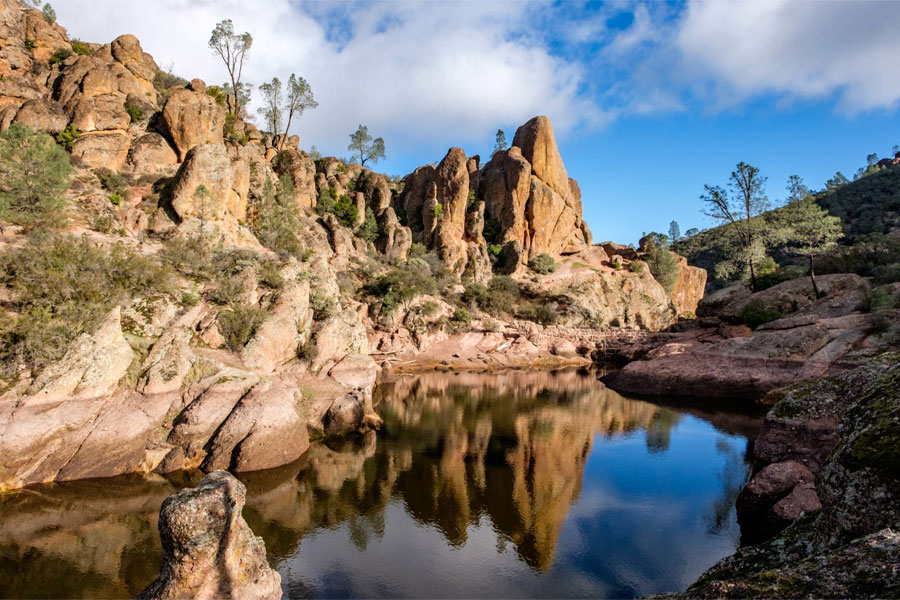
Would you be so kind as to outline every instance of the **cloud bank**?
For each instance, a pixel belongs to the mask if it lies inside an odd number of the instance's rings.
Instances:
[[[334,4],[280,0],[57,0],[56,12],[72,36],[102,43],[121,33],[134,33],[160,65],[186,77],[201,77],[209,83],[223,82],[227,74],[206,46],[210,31],[217,21],[231,17],[238,31],[250,31],[255,40],[244,79],[256,86],[276,76],[284,80],[293,72],[308,79],[320,107],[303,116],[294,127],[304,147],[314,144],[331,153],[343,153],[349,132],[362,122],[392,146],[412,150],[453,143],[484,142],[498,126],[512,126],[538,114],[548,114],[560,134],[589,131],[621,116],[700,109],[714,111],[739,107],[750,100],[771,99],[781,106],[810,101],[833,102],[837,110],[852,114],[870,109],[895,109],[900,98],[900,74],[894,66],[900,57],[900,2],[803,2],[784,0],[691,1],[684,5],[620,2],[601,5],[566,2],[343,2]]]

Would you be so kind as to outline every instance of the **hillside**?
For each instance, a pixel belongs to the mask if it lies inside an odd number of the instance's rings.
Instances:
[[[889,283],[900,280],[900,168],[892,166],[832,189],[820,192],[814,196],[816,203],[832,215],[840,218],[844,236],[836,250],[816,260],[817,272],[828,273],[852,272],[875,279],[877,283]],[[719,289],[729,282],[716,276],[715,267],[724,257],[723,242],[725,226],[717,226],[678,241],[671,248],[687,258],[691,264],[704,268],[709,274],[707,290]],[[769,251],[778,266],[801,265],[804,261],[786,252],[786,247],[777,245]],[[776,208],[761,215],[767,227],[773,227],[782,209]],[[774,275],[773,282],[802,275],[802,271],[791,270],[775,275],[770,267],[769,273]]]

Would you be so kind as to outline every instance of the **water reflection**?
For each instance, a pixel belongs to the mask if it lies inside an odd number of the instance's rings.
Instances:
[[[402,379],[377,390],[384,430],[355,439],[317,443],[298,462],[280,469],[241,476],[249,488],[245,518],[266,543],[271,561],[282,574],[286,592],[292,597],[379,596],[631,596],[681,588],[737,544],[733,499],[746,475],[746,433],[758,427],[758,418],[681,406],[672,408],[625,398],[597,383],[591,372],[567,371],[496,374],[433,374]],[[157,510],[167,494],[200,478],[198,473],[184,473],[183,479],[131,478],[41,486],[0,499],[0,597],[128,597],[154,578],[160,550],[156,530]]]

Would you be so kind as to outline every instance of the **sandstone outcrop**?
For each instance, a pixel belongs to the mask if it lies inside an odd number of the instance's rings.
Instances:
[[[137,597],[146,600],[185,598],[205,599],[222,598],[247,600],[281,598],[281,576],[268,565],[264,543],[261,538],[255,536],[241,515],[246,498],[246,487],[226,471],[215,471],[208,475],[194,488],[184,489],[165,500],[160,511],[159,529],[163,550],[163,556],[159,577]]]
[[[763,324],[751,335],[731,336],[726,327],[715,331],[700,329],[685,334],[675,341],[655,349],[644,357],[605,377],[607,385],[621,391],[653,395],[682,395],[686,396],[759,399],[771,391],[798,381],[815,379],[854,365],[846,360],[848,355],[859,348],[866,348],[870,352],[890,345],[891,336],[882,336],[876,327],[877,315],[858,312],[869,284],[855,275],[830,275],[821,289],[828,290],[826,296],[815,300],[808,279],[791,280],[750,296],[742,286],[719,291],[710,298],[710,305],[701,304],[699,314],[709,314],[713,305],[725,319],[735,318],[752,299],[762,306],[789,311],[782,318]]]
[[[242,357],[245,363],[252,368],[264,371],[272,371],[278,366],[297,356],[298,347],[308,339],[312,318],[309,302],[310,287],[308,281],[289,283],[282,289],[270,314],[260,326],[255,335],[243,350]]]
[[[232,159],[223,143],[210,143],[192,147],[187,154],[176,175],[171,198],[172,207],[181,219],[194,216],[207,221],[223,221],[227,215],[239,220],[246,218],[249,189],[249,179],[239,175],[248,169],[246,162],[240,158]]]
[[[167,101],[162,112],[162,119],[177,149],[180,160],[185,160],[189,151],[196,146],[207,144],[223,144],[223,129],[225,122],[225,110],[210,96],[204,93],[186,89],[177,90]]]

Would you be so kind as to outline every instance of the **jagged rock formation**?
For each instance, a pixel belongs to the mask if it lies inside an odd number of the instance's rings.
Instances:
[[[405,213],[415,240],[437,250],[454,272],[461,274],[469,268],[473,273],[481,274],[487,258],[486,243],[482,235],[485,219],[495,219],[499,225],[499,233],[493,243],[501,244],[515,255],[514,268],[527,265],[528,259],[540,253],[556,255],[587,249],[591,244],[591,233],[582,218],[581,195],[577,183],[568,178],[556,145],[552,127],[547,117],[539,115],[518,129],[510,150],[497,152],[482,170],[478,170],[479,156],[467,160],[461,148],[452,148],[436,168],[429,165],[421,167],[404,179],[404,189],[398,199],[398,205]],[[469,201],[470,190],[476,201]],[[472,279],[483,280],[484,276]]]
[[[159,530],[163,551],[163,557],[159,577],[137,597],[145,600],[186,598],[205,599],[219,598],[247,600],[281,598],[281,576],[268,565],[263,540],[253,534],[241,514],[246,499],[246,487],[226,471],[214,471],[205,477],[195,488],[182,490],[165,500],[160,511]]]

